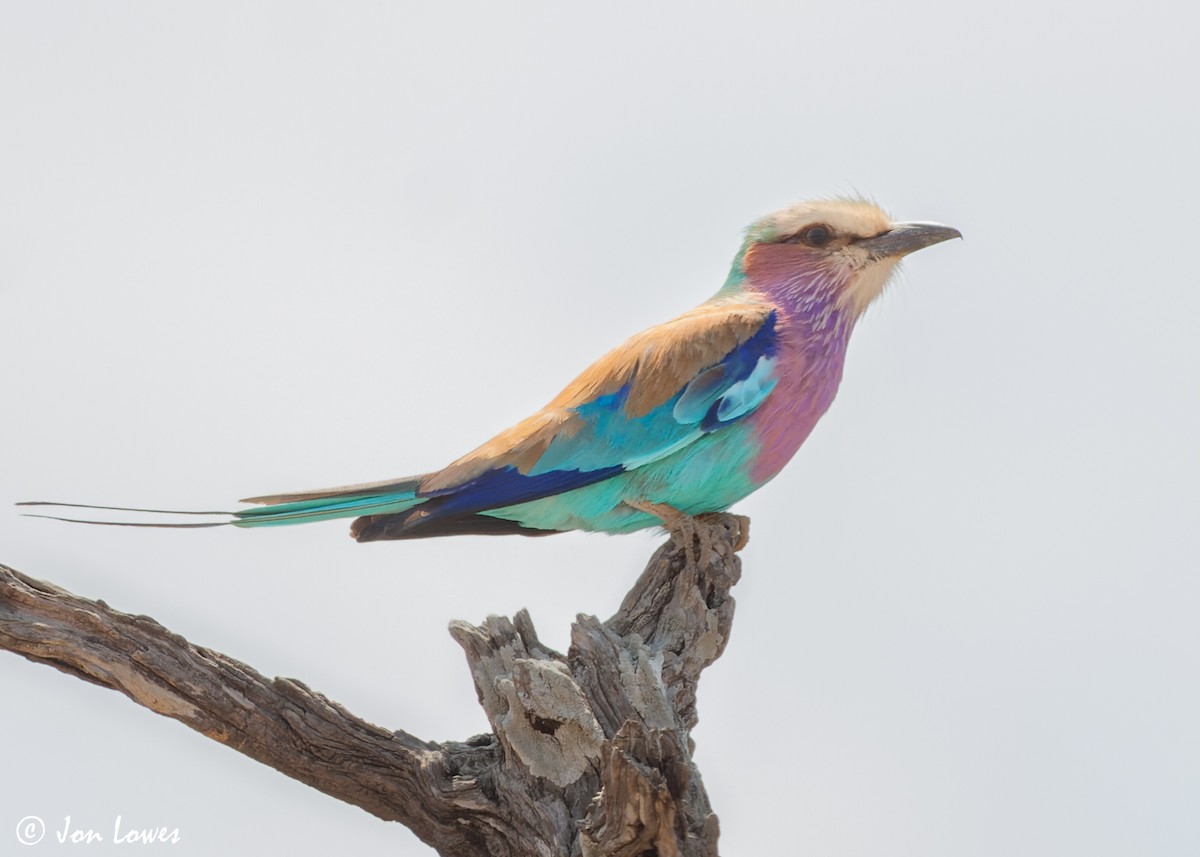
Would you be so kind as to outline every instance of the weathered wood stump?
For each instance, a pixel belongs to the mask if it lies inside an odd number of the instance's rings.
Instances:
[[[401,822],[442,855],[527,855],[597,857],[716,857],[719,829],[692,757],[690,732],[697,722],[696,691],[701,671],[720,656],[729,638],[734,607],[730,591],[741,575],[735,547],[744,543],[746,520],[722,514],[699,523],[695,543],[660,547],[614,616],[606,621],[578,615],[565,656],[540,643],[526,610],[511,619],[491,616],[480,625],[452,621],[449,631],[463,649],[493,732],[460,742],[433,743],[367,723],[294,679],[266,677],[230,657],[192,644],[145,616],[129,615],[0,565],[0,647],[114,690],[286,774],[386,820]]]

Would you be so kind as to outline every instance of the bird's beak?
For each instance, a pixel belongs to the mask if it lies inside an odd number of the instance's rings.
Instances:
[[[962,238],[961,233],[955,228],[931,222],[909,222],[905,223],[894,223],[888,231],[880,235],[855,242],[857,246],[864,248],[868,251],[872,260],[903,256],[922,248],[954,238]]]

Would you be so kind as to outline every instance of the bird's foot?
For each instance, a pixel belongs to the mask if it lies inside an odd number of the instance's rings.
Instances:
[[[667,504],[655,503],[647,501],[625,501],[629,506],[659,519],[677,546],[683,550],[686,563],[694,567],[699,563],[708,563],[719,551],[713,542],[712,529],[714,525],[728,525],[731,518],[737,539],[733,546],[733,552],[740,551],[748,541],[749,519],[744,516],[721,513],[708,513],[693,517]]]
[[[696,568],[699,561],[707,561],[712,547],[707,528],[702,526],[698,527],[695,518],[667,504],[644,501],[627,501],[626,504],[636,509],[659,519],[675,544],[684,551],[686,566]],[[698,540],[700,557],[695,554]]]

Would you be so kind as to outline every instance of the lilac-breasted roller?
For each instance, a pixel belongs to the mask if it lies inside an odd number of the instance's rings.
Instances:
[[[961,234],[953,228],[933,223],[896,223],[874,204],[854,199],[805,202],[767,216],[750,225],[723,287],[708,301],[672,320],[635,335],[591,365],[546,406],[443,469],[417,476],[323,490],[255,497],[245,501],[259,507],[228,513],[230,520],[197,524],[133,524],[143,526],[268,526],[355,517],[350,532],[359,542],[466,534],[543,535],[572,530],[624,533],[666,523],[673,529],[690,516],[723,511],[774,478],[797,451],[836,396],[851,331],[869,304],[881,293],[902,256]]]

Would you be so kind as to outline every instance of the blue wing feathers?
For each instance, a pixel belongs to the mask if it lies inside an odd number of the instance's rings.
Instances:
[[[719,364],[700,373],[681,393],[673,406],[672,413],[675,419],[682,424],[699,423],[715,402],[722,397],[728,385],[726,368],[724,364]]]
[[[425,495],[430,499],[441,498],[434,515],[441,516],[478,512],[484,510],[523,502],[563,492],[604,480],[624,470],[618,465],[591,470],[553,470],[536,474],[522,474],[516,468],[509,466],[489,471],[468,483]]]
[[[736,421],[750,413],[760,405],[774,388],[777,381],[774,375],[775,358],[762,356],[750,375],[730,386],[717,402],[716,400],[700,424],[705,431],[712,431]]]

